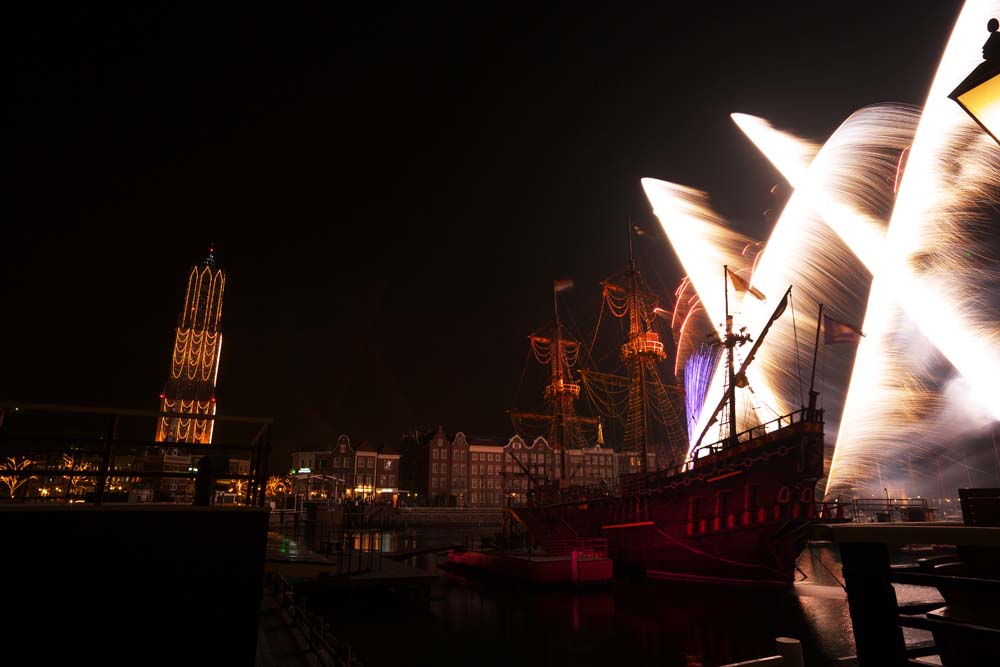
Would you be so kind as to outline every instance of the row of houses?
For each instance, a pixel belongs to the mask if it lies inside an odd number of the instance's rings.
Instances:
[[[400,453],[391,445],[377,447],[366,441],[356,449],[352,446],[348,436],[340,435],[333,447],[325,450],[310,450],[293,452],[291,476],[294,491],[313,499],[353,499],[366,500],[375,499],[388,500],[399,494]]]
[[[334,446],[323,450],[296,451],[292,455],[292,477],[294,491],[312,498],[397,501],[401,498],[409,504],[462,507],[492,507],[525,505],[532,489],[563,476],[563,467],[555,451],[543,436],[528,440],[518,435],[508,438],[469,436],[462,432],[449,433],[442,426],[430,432],[406,434],[398,447],[390,444],[379,448],[365,441],[355,449],[346,435],[339,436]],[[565,475],[569,484],[590,489],[597,494],[617,492],[620,474],[634,469],[634,457],[599,445],[565,451]]]

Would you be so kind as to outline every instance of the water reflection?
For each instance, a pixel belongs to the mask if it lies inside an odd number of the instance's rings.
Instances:
[[[832,546],[820,544],[804,551],[799,563],[801,582],[791,590],[731,588],[664,582],[615,580],[610,586],[580,591],[535,589],[504,580],[477,577],[439,569],[439,556],[427,554],[410,560],[415,566],[441,572],[428,609],[416,611],[383,604],[365,610],[352,603],[349,610],[327,612],[338,634],[351,643],[368,665],[592,665],[649,664],[684,667],[719,665],[773,654],[775,636],[795,637],[802,640],[807,664],[816,666],[842,664],[839,660],[855,652],[838,554]],[[355,536],[355,545],[369,544],[384,552],[421,549],[436,545],[460,543],[476,531],[411,531],[384,531]],[[928,599],[926,588],[899,592],[900,599]]]

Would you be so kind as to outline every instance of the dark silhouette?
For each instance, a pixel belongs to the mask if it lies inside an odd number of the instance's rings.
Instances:
[[[1000,26],[1000,21],[994,18],[988,22],[987,29],[990,35],[983,47],[983,56],[984,60],[994,63],[1000,61],[1000,32],[997,31]]]
[[[211,453],[198,460],[197,474],[195,482],[195,496],[194,505],[199,506],[211,506],[213,503],[216,480],[221,476],[229,474],[229,459],[224,453]]]

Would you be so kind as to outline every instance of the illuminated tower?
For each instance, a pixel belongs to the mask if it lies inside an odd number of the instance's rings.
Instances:
[[[175,442],[211,444],[215,420],[197,419],[196,415],[215,415],[215,388],[218,373],[222,341],[221,320],[225,275],[217,266],[213,254],[215,249],[211,247],[209,255],[189,271],[184,306],[178,319],[171,362],[170,374],[161,394],[160,411],[193,415],[189,417],[160,417],[154,439],[158,442]]]

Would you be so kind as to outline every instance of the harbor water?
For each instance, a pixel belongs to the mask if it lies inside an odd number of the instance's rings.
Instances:
[[[853,664],[854,643],[838,553],[834,544],[810,544],[798,561],[800,583],[788,589],[738,587],[639,580],[617,579],[610,584],[583,590],[545,590],[506,580],[446,569],[444,555],[426,554],[412,558],[411,564],[440,574],[428,605],[406,605],[383,593],[328,606],[323,612],[338,637],[348,642],[368,666],[395,665],[605,665],[712,666],[773,655],[775,637],[790,637],[801,640],[807,665],[814,667]],[[420,549],[465,542],[493,531],[438,527],[357,533],[357,546],[371,546],[385,552]],[[899,602],[940,599],[933,589],[897,585]],[[930,635],[908,630],[907,642],[924,640]]]

